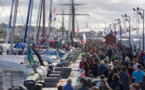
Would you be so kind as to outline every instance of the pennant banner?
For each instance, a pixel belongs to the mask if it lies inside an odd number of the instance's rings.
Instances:
[[[55,6],[53,13],[53,24],[55,24],[56,18],[56,8]]]
[[[79,32],[79,28],[76,28],[78,29],[74,32],[78,33]]]
[[[133,31],[133,26],[131,24],[131,31]]]
[[[86,44],[86,36],[84,32],[83,35],[83,44]]]
[[[50,12],[50,16],[49,18],[51,25],[52,23],[52,8],[51,8]]]
[[[27,57],[28,62],[29,60],[29,64],[30,68],[32,68],[34,64],[34,60],[33,55],[31,51],[31,49],[28,41],[27,49],[28,47],[27,51],[28,49],[27,54],[28,52]]]
[[[56,7],[55,6],[53,13],[54,15],[56,11]]]

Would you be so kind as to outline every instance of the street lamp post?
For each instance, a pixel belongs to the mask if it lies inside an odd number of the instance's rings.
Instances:
[[[115,19],[116,22],[117,20],[119,27],[121,23],[120,19]],[[121,42],[121,34],[120,36],[120,44]]]
[[[138,6],[137,9],[133,8],[134,11],[138,11],[138,14],[142,16],[141,17],[143,20],[143,49],[144,51],[144,9],[140,9]],[[143,11],[142,13],[139,11]]]
[[[125,18],[125,21],[126,19],[129,23],[129,45],[131,46],[131,33],[130,32],[131,32],[130,19],[131,19],[130,16],[129,16],[126,14],[121,16]],[[128,16],[129,19],[127,19]]]

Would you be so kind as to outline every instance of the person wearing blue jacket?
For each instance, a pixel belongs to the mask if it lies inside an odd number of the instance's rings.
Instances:
[[[140,83],[138,82],[142,81],[142,78],[145,74],[142,70],[141,72],[142,66],[139,64],[137,67],[138,70],[134,72],[133,71],[132,77],[135,77],[136,79],[136,83]]]
[[[105,66],[104,61],[101,61],[101,65],[99,67],[99,75],[103,75],[105,70],[108,69],[106,65]]]
[[[68,78],[67,83],[64,87],[64,90],[74,90],[72,84],[71,86],[72,81],[73,80],[69,79]]]

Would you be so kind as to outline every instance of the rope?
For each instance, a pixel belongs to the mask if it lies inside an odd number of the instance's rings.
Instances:
[[[1,6],[2,6],[5,13],[7,17],[9,17],[6,11],[2,2],[0,1]],[[9,20],[9,19],[8,18],[8,20]]]

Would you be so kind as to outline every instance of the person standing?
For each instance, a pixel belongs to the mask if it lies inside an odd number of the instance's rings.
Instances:
[[[129,50],[129,52],[127,56],[131,59],[132,62],[133,58],[132,50]]]
[[[108,78],[109,75],[112,71],[112,65],[110,64],[109,63],[108,67],[104,72],[105,77]]]
[[[87,81],[88,83],[88,87],[91,89],[93,87],[92,82],[93,82],[91,78],[88,78]]]
[[[90,90],[88,86],[88,84],[87,80],[84,80],[83,83],[82,87],[77,90]],[[69,89],[68,88],[68,90],[69,90]]]
[[[137,66],[139,65],[136,58],[135,57],[133,61],[134,63],[134,69],[137,70]]]
[[[105,70],[108,68],[106,67],[108,66],[104,65],[104,61],[101,61],[101,65],[99,67],[99,75],[103,75]]]
[[[136,78],[134,76],[132,79],[131,77],[131,81],[130,84],[138,84],[136,82]]]
[[[90,67],[88,63],[85,61],[83,64],[83,68],[85,71],[85,76],[88,76],[89,75],[89,71]]]
[[[110,46],[108,51],[109,59],[109,64],[111,62],[111,58],[112,54],[111,46]]]
[[[79,74],[81,75],[83,72],[83,61],[85,60],[81,60],[79,64]]]
[[[72,81],[73,80],[69,79],[68,78],[67,83],[63,88],[65,90],[74,90],[72,84],[71,86]]]
[[[115,73],[113,76],[113,80],[110,85],[110,87],[114,90],[124,90],[123,85],[120,80],[120,79],[119,75]]]
[[[125,61],[123,64],[128,70],[129,64],[129,58],[127,57],[126,56]]]
[[[116,67],[114,67],[112,72],[110,73],[107,81],[109,85],[110,85],[113,80],[112,79],[113,75],[116,73],[118,73],[118,71]]]
[[[145,52],[144,50],[143,57],[141,58],[143,63],[144,63],[144,67],[145,65]]]
[[[145,74],[142,70],[141,72],[142,66],[139,64],[137,67],[138,70],[134,72],[133,71],[132,77],[135,77],[136,79],[136,83],[140,83],[138,82],[142,81],[143,74],[144,76]]]
[[[60,84],[57,88],[57,90],[63,90],[63,86],[61,85]]]
[[[100,78],[100,80],[105,80],[105,76],[103,75],[101,75]],[[106,81],[105,84],[107,87],[110,87],[108,83]],[[100,82],[98,82],[97,85],[97,87],[100,87]]]
[[[83,83],[83,81],[86,79],[82,78],[81,77],[79,85],[78,85],[73,89],[76,90],[77,90],[82,87]]]
[[[139,90],[139,85],[137,84],[131,84],[130,86],[130,90]]]
[[[98,75],[98,69],[99,67],[98,66],[97,59],[94,60],[95,63],[93,65],[93,73],[94,77],[97,77]]]
[[[106,84],[105,80],[101,79],[103,80],[100,80],[100,85],[99,89],[102,90],[110,90],[110,88],[106,86]]]
[[[143,59],[145,51],[144,52],[142,51],[140,55],[141,62],[142,60],[143,62]]]
[[[120,78],[120,80],[124,86],[124,90],[129,90],[130,77],[129,76],[127,72],[126,74],[126,67],[124,66],[123,65],[122,70],[119,74]]]
[[[145,90],[145,74],[142,79],[143,79],[143,80],[139,82],[140,88],[143,90]]]

